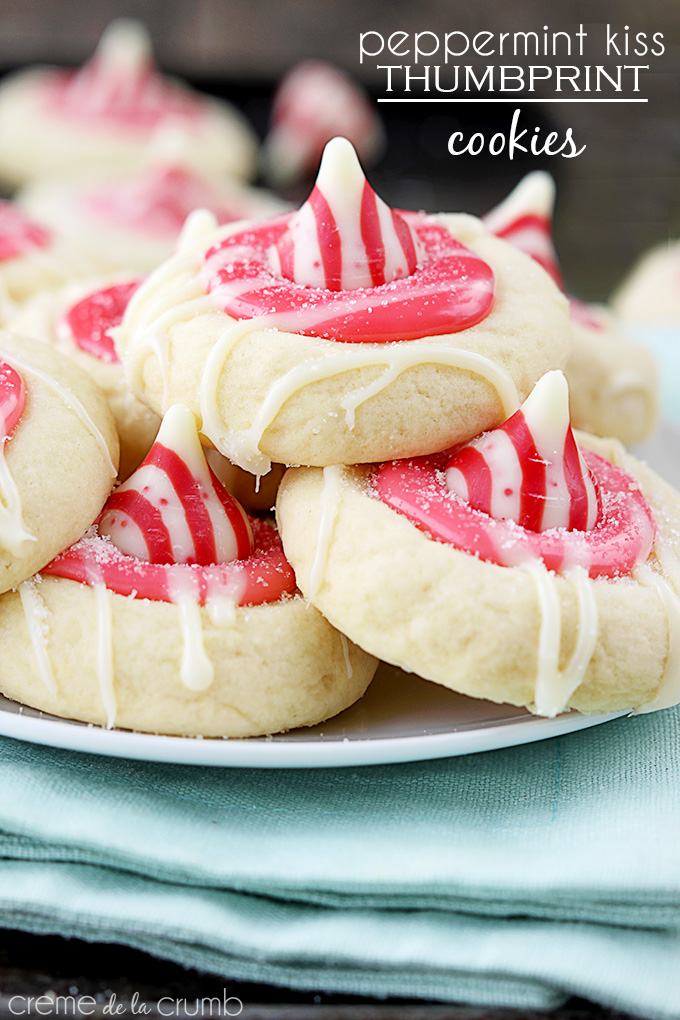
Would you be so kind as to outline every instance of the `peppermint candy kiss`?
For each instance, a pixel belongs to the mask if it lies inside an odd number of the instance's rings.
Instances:
[[[446,485],[471,506],[498,520],[511,520],[531,531],[540,532],[555,528],[571,531],[588,531],[594,528],[600,515],[600,501],[594,478],[579,451],[570,426],[567,383],[562,371],[551,371],[542,377],[520,409],[501,426],[458,449],[446,465]]]
[[[410,275],[415,272],[422,255],[421,245],[415,232],[402,216],[390,208],[378,197],[365,178],[354,148],[347,139],[338,137],[329,142],[325,149],[315,186],[307,201],[290,219],[287,229],[278,239],[270,251],[269,260],[272,271],[300,285],[336,291],[375,287]]]
[[[184,405],[175,404],[166,412],[155,443],[139,468],[109,497],[99,524],[99,535],[107,536],[122,553],[153,563],[172,563],[217,564],[245,558],[254,551],[253,537],[246,514],[235,499],[224,489],[207,464],[198,436],[194,416]]]
[[[555,197],[555,185],[552,177],[544,171],[535,171],[525,176],[503,202],[488,213],[482,220],[490,232],[505,240],[534,259],[547,271],[560,289],[564,291],[564,284],[552,237],[552,220]]]
[[[63,73],[52,85],[48,101],[65,115],[88,119],[109,118],[131,127],[151,128],[166,116],[183,117],[196,116],[196,102],[174,85],[163,80],[156,70],[149,37],[142,24],[134,20],[122,18],[112,21],[104,32],[92,58],[79,71]]]
[[[316,168],[324,147],[334,136],[342,135],[350,140],[363,160],[372,163],[384,145],[384,131],[377,115],[363,90],[341,69],[322,61],[310,60],[296,66],[283,79],[275,96],[271,129],[264,146],[263,161],[267,177],[278,186],[283,185]]]

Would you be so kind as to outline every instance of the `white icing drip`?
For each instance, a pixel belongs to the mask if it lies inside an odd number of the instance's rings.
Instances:
[[[536,712],[541,715],[554,715],[555,690],[559,685],[559,657],[561,638],[561,606],[554,580],[540,560],[531,560],[523,563],[523,569],[529,572],[535,583],[539,606],[540,620],[539,639],[537,657],[537,672],[535,685],[534,700]]]
[[[237,619],[236,611],[242,601],[247,585],[247,576],[244,570],[239,568],[232,570],[228,584],[222,586],[216,591],[210,591],[206,600],[205,607],[211,621],[216,626],[231,626],[235,624]]]
[[[560,695],[562,702],[557,711],[562,711],[572,695],[582,683],[596,646],[599,629],[599,614],[594,590],[586,569],[582,567],[572,567],[564,575],[574,586],[577,600],[578,614],[578,628],[576,645],[571,658],[561,676],[561,690]]]
[[[647,564],[639,564],[632,575],[641,584],[655,591],[661,600],[667,615],[668,623],[668,650],[663,677],[656,695],[652,701],[636,709],[634,714],[645,714],[677,705],[680,701],[680,565],[667,544],[658,539],[653,549],[662,568],[669,575],[670,583]]]
[[[187,216],[178,239],[176,249],[178,253],[185,253],[190,251],[205,237],[214,231],[218,227],[216,215],[207,209],[201,208],[194,210]],[[148,154],[153,160],[152,149],[157,139],[159,144],[161,140],[161,134],[165,137],[173,136],[173,145],[181,140],[182,148],[186,149],[186,136],[184,132],[178,133],[174,125],[164,125],[154,133],[148,147]],[[166,157],[160,162],[172,162]]]
[[[124,314],[121,333],[134,329],[136,340],[134,352],[128,352],[124,365],[130,388],[139,396],[143,396],[143,367],[148,354],[155,355],[159,366],[163,390],[163,410],[166,410],[168,395],[168,366],[169,330],[175,324],[190,319],[193,315],[216,308],[212,298],[206,294],[199,281],[205,238],[209,228],[214,226],[214,217],[205,210],[196,210],[187,218],[178,242],[178,254],[158,266],[147,278],[143,285],[134,292]]]
[[[540,625],[537,670],[534,700],[537,714],[553,717],[565,709],[572,695],[582,683],[595,648],[598,634],[598,613],[596,599],[586,570],[580,567],[571,568],[564,576],[575,588],[578,613],[577,638],[573,654],[563,670],[558,669],[561,641],[561,606],[555,575],[548,571],[540,561],[531,560],[521,566],[530,573],[536,585],[541,619]]]
[[[201,433],[214,443],[218,451],[239,466],[244,468],[254,474],[266,474],[271,466],[271,461],[257,450],[250,456],[240,454],[241,447],[235,434],[226,429],[219,410],[218,401],[219,380],[225,364],[234,347],[241,338],[251,332],[271,327],[268,319],[264,318],[234,321],[217,340],[209,354],[203,370],[200,387]]]
[[[350,658],[349,651],[349,645],[347,637],[344,634],[340,633],[341,645],[346,666],[347,672],[347,679],[351,679],[353,675],[353,669]]]
[[[323,467],[323,487],[320,503],[320,517],[315,552],[309,576],[308,597],[313,598],[321,585],[327,562],[330,543],[335,522],[339,507],[339,500],[342,469],[338,466]]]
[[[117,469],[112,460],[108,445],[102,433],[97,427],[87,411],[80,401],[67,387],[60,383],[50,375],[17,355],[0,347],[0,356],[10,364],[15,366],[23,373],[31,374],[38,378],[57,394],[64,403],[74,411],[92,437],[96,441],[100,448],[112,478],[117,477]]]
[[[194,592],[189,590],[173,592],[172,600],[178,611],[180,629],[183,641],[183,647],[180,674],[181,681],[189,690],[200,691],[210,687],[214,679],[214,668],[205,650],[199,603]]]
[[[481,376],[494,387],[502,403],[505,416],[509,416],[519,407],[519,397],[511,376],[501,367],[482,355],[449,345],[440,345],[414,340],[403,344],[374,345],[370,350],[358,349],[361,345],[350,345],[347,349],[330,351],[295,366],[273,384],[261,404],[250,428],[239,433],[226,429],[219,411],[217,395],[221,373],[228,358],[238,341],[250,332],[272,327],[268,318],[237,321],[226,330],[213,346],[203,371],[200,396],[203,434],[212,441],[218,450],[239,466],[253,473],[266,473],[271,465],[270,459],[260,451],[259,445],[266,430],[289,399],[310,384],[358,369],[386,365],[386,369],[376,380],[346,396],[341,402],[349,430],[354,426],[354,413],[357,407],[389,385],[408,368],[427,363],[444,365],[469,371]]]
[[[112,593],[101,580],[93,584],[95,603],[97,627],[96,665],[97,675],[102,701],[107,717],[106,725],[109,730],[114,727],[117,710],[117,705],[114,684],[113,646],[112,637]]]
[[[38,538],[27,531],[23,519],[21,500],[15,483],[6,461],[5,452],[6,442],[1,442],[0,447],[0,548],[7,550],[13,557],[22,558],[28,556]]]
[[[192,280],[186,287],[180,290],[172,289],[169,295],[156,299],[150,306],[140,323],[138,347],[132,373],[132,383],[136,385],[137,391],[142,391],[142,375],[144,358],[149,353],[155,355],[161,373],[162,391],[162,410],[166,411],[168,403],[169,378],[168,374],[170,334],[172,327],[186,321],[201,313],[214,310],[214,302],[211,296],[203,294],[196,280]]]
[[[30,579],[19,585],[18,589],[25,618],[29,637],[40,677],[47,691],[55,697],[58,693],[55,679],[47,648],[47,626],[46,621],[48,614],[47,608],[37,588],[35,579]]]

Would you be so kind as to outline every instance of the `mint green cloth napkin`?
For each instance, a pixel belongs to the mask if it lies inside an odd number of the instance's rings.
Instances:
[[[620,719],[593,729],[536,744],[464,758],[362,769],[266,771],[163,766],[81,755],[5,740],[0,742],[0,919],[4,926],[122,943],[232,978],[266,981],[299,988],[548,1008],[575,994],[652,1018],[680,1017],[680,711],[674,709],[653,715]]]

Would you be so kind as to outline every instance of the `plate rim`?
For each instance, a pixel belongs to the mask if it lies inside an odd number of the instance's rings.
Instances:
[[[607,714],[582,715],[574,711],[550,719],[536,716],[502,719],[488,724],[427,734],[294,740],[284,736],[237,738],[217,738],[174,736],[116,729],[59,718],[46,714],[26,715],[24,705],[10,711],[0,704],[0,735],[43,746],[114,758],[168,764],[231,768],[336,768],[406,763],[467,755],[517,746],[572,733],[630,715],[631,708]]]

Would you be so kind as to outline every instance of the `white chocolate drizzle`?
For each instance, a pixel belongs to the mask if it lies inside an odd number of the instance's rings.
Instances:
[[[569,661],[562,671],[559,667],[561,636],[561,605],[556,583],[556,575],[548,571],[540,560],[530,560],[521,565],[532,577],[536,586],[540,615],[539,639],[534,700],[536,712],[543,716],[553,717],[563,711],[572,695],[582,683],[594,651],[598,632],[598,614],[596,601],[586,569],[579,567],[572,568],[564,575],[575,587],[578,615],[578,624],[576,645]]]
[[[341,645],[347,671],[347,679],[351,679],[353,675],[353,669],[349,652],[349,643],[347,637],[342,633],[340,633]]]
[[[20,558],[27,556],[38,539],[26,529],[24,522],[21,501],[18,490],[7,463],[5,453],[6,442],[2,442],[0,446],[0,547],[6,550],[13,556]]]
[[[117,469],[113,462],[108,445],[103,435],[79,399],[72,393],[70,389],[39,368],[12,352],[11,353],[0,347],[0,356],[10,364],[15,366],[23,373],[35,376],[48,386],[77,416],[100,448],[111,477],[115,478],[117,474]]]
[[[338,466],[323,467],[323,486],[320,503],[320,517],[315,552],[309,576],[308,597],[313,598],[319,590],[325,572],[333,530],[339,508],[341,476],[342,469]]]
[[[171,591],[172,602],[177,609],[183,648],[180,669],[180,679],[187,688],[194,691],[206,690],[214,681],[214,667],[205,650],[203,630],[197,593],[189,582]]]
[[[218,399],[219,380],[227,360],[238,342],[248,333],[272,328],[271,320],[264,318],[237,321],[226,330],[213,346],[204,368],[200,390],[202,432],[220,452],[239,466],[251,472],[264,474],[270,469],[271,460],[259,450],[262,437],[288,400],[310,384],[359,369],[385,366],[385,370],[377,379],[345,396],[341,403],[349,430],[353,429],[356,408],[388,386],[407,369],[423,364],[438,364],[469,371],[483,378],[497,391],[505,416],[510,416],[520,405],[516,387],[509,373],[485,356],[450,345],[439,345],[417,340],[400,343],[372,345],[369,350],[361,349],[364,345],[345,345],[296,365],[272,385],[261,404],[249,429],[238,432],[226,428],[219,410]]]
[[[46,621],[48,614],[47,608],[37,588],[36,578],[32,578],[18,585],[18,590],[25,619],[31,645],[40,677],[46,689],[51,695],[56,696],[58,691],[47,647],[47,626]]]
[[[213,345],[202,372],[199,390],[202,434],[214,444],[218,451],[252,474],[267,474],[272,462],[259,448],[263,435],[287,401],[310,384],[359,369],[385,367],[380,377],[346,395],[341,402],[348,430],[353,428],[356,408],[387,387],[407,369],[423,364],[436,364],[467,371],[484,379],[497,393],[506,418],[519,408],[519,396],[513,378],[502,366],[480,354],[449,344],[428,342],[429,338],[390,343],[346,344],[330,341],[324,353],[296,365],[269,388],[248,430],[236,431],[226,428],[219,407],[219,381],[226,364],[240,340],[252,332],[277,330],[276,316],[265,316],[232,321]],[[156,357],[162,385],[161,411],[167,410],[168,397],[170,330],[202,313],[221,312],[217,297],[206,293],[201,274],[211,221],[205,210],[197,210],[187,220],[176,255],[157,268],[132,297],[125,314],[123,334],[127,335],[126,370],[131,388],[140,397],[144,390],[144,364],[149,355]],[[217,232],[212,237],[213,241],[228,235]],[[128,339],[134,335],[134,345]]]

